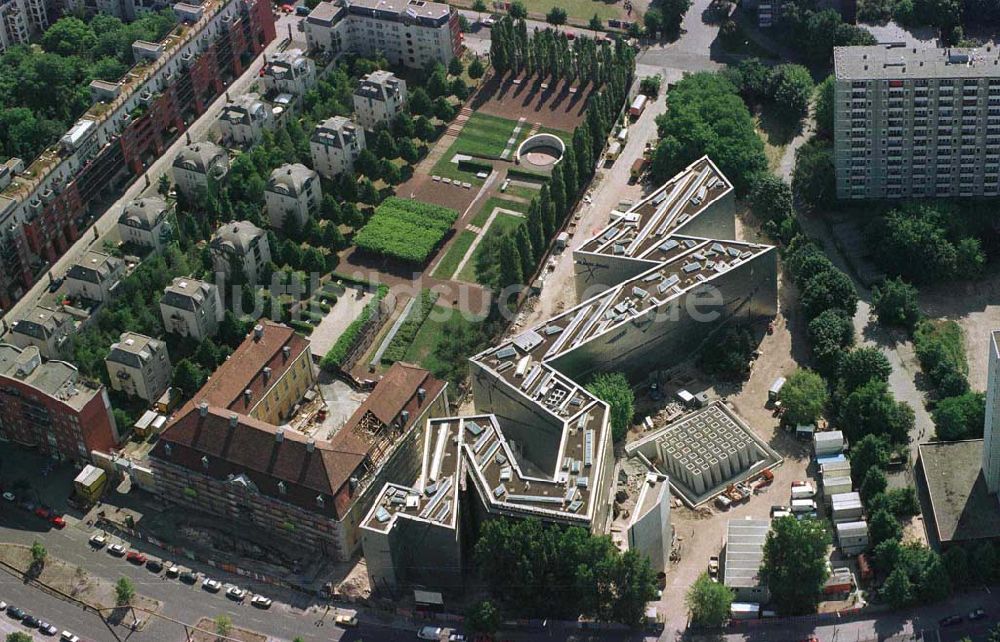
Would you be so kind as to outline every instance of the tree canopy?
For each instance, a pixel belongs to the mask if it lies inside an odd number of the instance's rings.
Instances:
[[[815,612],[825,582],[829,574],[827,567],[828,548],[831,543],[831,538],[823,523],[814,519],[800,520],[790,516],[773,520],[764,547],[764,557],[761,568],[761,578],[767,584],[774,604],[782,614],[795,615]]]
[[[635,397],[630,384],[623,373],[602,373],[593,378],[587,385],[587,389],[598,398],[610,405],[610,422],[614,441],[620,441],[624,439],[631,424],[634,408]]]
[[[826,383],[821,376],[809,370],[802,369],[794,372],[787,379],[781,391],[781,398],[787,420],[794,425],[814,424],[823,411],[829,399]]]
[[[702,573],[698,578],[689,588],[685,596],[685,602],[691,614],[692,623],[706,627],[720,627],[729,619],[733,594],[731,590],[723,584],[712,580],[707,573]]]

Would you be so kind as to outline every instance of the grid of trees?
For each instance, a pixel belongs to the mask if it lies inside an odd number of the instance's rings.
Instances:
[[[357,247],[370,253],[418,264],[425,262],[445,236],[459,214],[454,210],[436,205],[392,197],[380,204],[372,218],[355,237]]]

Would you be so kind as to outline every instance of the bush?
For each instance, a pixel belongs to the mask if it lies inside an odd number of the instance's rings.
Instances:
[[[305,336],[309,336],[313,332],[314,328],[312,325],[303,321],[296,320],[292,320],[287,324],[301,334]]]
[[[631,423],[634,410],[634,394],[630,385],[622,373],[603,373],[594,377],[586,387],[595,396],[609,405],[611,414],[610,422],[614,441],[620,441],[624,439]]]
[[[458,162],[458,170],[474,173],[483,172],[492,173],[494,170],[493,166],[489,163],[478,161],[474,159],[463,159]]]
[[[914,346],[922,369],[936,389],[939,396],[946,397],[964,394],[969,389],[966,377],[968,370],[961,327],[954,321],[935,321],[925,320],[918,324],[914,333]]]
[[[720,376],[740,377],[748,373],[750,368],[749,364],[756,346],[753,336],[749,328],[743,325],[734,325],[725,329],[717,339],[708,343],[702,351],[699,361],[700,368],[708,374]]]
[[[901,326],[912,330],[919,319],[920,315],[917,298],[918,294],[917,289],[900,278],[888,278],[880,285],[874,287],[872,294],[872,306],[881,324],[888,325]]]
[[[381,362],[385,364],[390,364],[402,360],[417,334],[433,307],[438,298],[438,293],[425,289],[421,293],[420,297],[411,309],[406,319],[402,324],[382,355]]]
[[[554,7],[546,14],[546,21],[553,25],[561,25],[566,23],[567,17],[567,12],[563,9],[559,7]]]
[[[383,202],[377,209],[374,215],[355,237],[354,241],[359,248],[376,255],[390,257],[417,264],[425,262],[445,236],[458,216],[457,212],[448,208],[416,201],[392,197]]]
[[[801,119],[807,112],[814,87],[811,75],[808,70],[800,65],[790,64],[783,64],[778,66],[772,71],[770,93],[776,106],[781,114],[788,118],[796,120]]]
[[[935,432],[938,439],[942,441],[950,441],[981,438],[983,434],[985,421],[985,394],[977,392],[969,392],[962,395],[946,398],[939,401],[932,414],[935,425]]]
[[[781,391],[781,399],[784,407],[786,420],[793,425],[813,424],[818,419],[827,403],[828,399],[828,393],[825,381],[817,374],[809,370],[797,370],[788,377]]]

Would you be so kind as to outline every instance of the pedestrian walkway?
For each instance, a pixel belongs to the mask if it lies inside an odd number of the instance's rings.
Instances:
[[[459,136],[465,124],[474,112],[467,106],[461,109],[458,115],[448,126],[445,132],[441,137],[434,145],[428,154],[417,166],[414,171],[418,174],[429,175],[431,170],[452,146]]]
[[[500,158],[504,160],[508,160],[513,149],[512,148],[516,143],[521,130],[526,122],[526,117],[520,117],[517,124],[508,140],[505,148],[501,154]]]
[[[523,218],[524,215],[519,212],[503,208],[496,207],[490,215],[480,231],[475,238],[468,249],[451,277],[452,280],[457,280],[457,276],[461,273],[467,263],[474,254],[476,249],[486,234],[498,214],[505,214]],[[472,228],[471,224],[468,228]]]

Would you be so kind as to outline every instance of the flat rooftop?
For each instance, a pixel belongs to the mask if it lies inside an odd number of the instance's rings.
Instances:
[[[834,47],[834,69],[837,80],[869,80],[919,78],[1000,78],[1000,49],[983,47],[975,48],[944,48],[885,45],[842,47]]]
[[[981,468],[984,443],[982,439],[951,442],[921,443],[918,448],[922,476],[931,505],[935,536],[941,544],[1000,537],[1000,498],[989,495]]]
[[[761,586],[760,569],[764,555],[764,546],[770,527],[770,520],[734,519],[729,521],[727,529],[727,538],[725,550],[724,577],[724,585],[729,588],[752,588]]]

